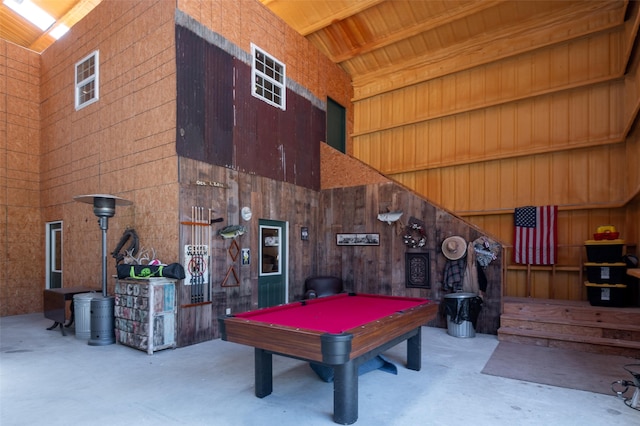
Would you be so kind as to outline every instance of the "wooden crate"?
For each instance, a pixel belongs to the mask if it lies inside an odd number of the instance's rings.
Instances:
[[[163,349],[176,347],[176,295],[175,280],[162,278],[116,280],[115,290],[115,333],[117,342],[145,351],[150,355],[155,351]]]

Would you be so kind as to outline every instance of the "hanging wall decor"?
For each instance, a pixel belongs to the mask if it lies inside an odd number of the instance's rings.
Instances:
[[[421,248],[426,245],[427,241],[424,225],[422,222],[412,217],[406,227],[405,232],[403,236],[403,240],[405,245],[410,248]]]
[[[429,253],[405,253],[406,288],[423,288],[427,289],[431,288],[430,283],[430,276]]]
[[[378,246],[380,243],[380,234],[376,233],[337,233],[336,236],[336,244],[339,246]]]
[[[190,286],[191,303],[202,303],[211,301],[211,286],[209,265],[210,259],[211,223],[218,220],[213,218],[213,209],[196,206],[191,206],[191,220],[180,223],[191,228],[191,244],[184,245],[184,268],[186,276],[182,283],[186,286]]]

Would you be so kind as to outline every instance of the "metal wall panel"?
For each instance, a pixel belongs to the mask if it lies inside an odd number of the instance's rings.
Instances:
[[[320,167],[319,144],[326,139],[326,112],[315,106],[306,98],[287,88],[286,111],[272,106],[251,95],[251,69],[250,65],[202,39],[194,33],[180,26],[176,26],[177,72],[177,153],[182,156],[212,164],[293,184],[316,190],[320,188]]]

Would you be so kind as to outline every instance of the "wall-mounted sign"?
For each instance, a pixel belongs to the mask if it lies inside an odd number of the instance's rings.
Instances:
[[[198,186],[207,186],[221,188],[227,189],[228,187],[229,186],[225,184],[220,182],[212,181],[206,181],[196,180],[196,181],[192,183]]]

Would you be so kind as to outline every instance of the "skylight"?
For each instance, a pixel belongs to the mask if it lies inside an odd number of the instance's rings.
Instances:
[[[21,16],[44,31],[51,27],[55,23],[55,19],[41,8],[33,3],[29,0],[4,0],[3,3],[8,7]]]
[[[69,27],[63,24],[59,24],[49,32],[50,35],[57,40],[69,31]]]

